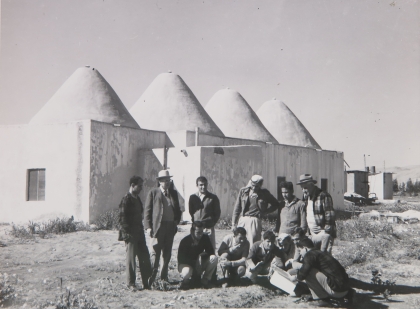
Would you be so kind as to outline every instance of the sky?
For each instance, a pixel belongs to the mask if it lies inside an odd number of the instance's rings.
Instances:
[[[31,119],[78,67],[89,65],[97,69],[111,85],[129,110],[157,75],[170,70],[181,76],[203,106],[221,88],[229,87],[240,92],[255,111],[265,102],[274,97],[284,102],[305,126],[323,149],[342,151],[350,169],[364,169],[364,156],[368,166],[377,166],[377,170],[392,166],[420,165],[420,0],[391,1],[349,0],[257,0],[214,0],[210,1],[140,0],[1,0],[0,95],[0,125],[27,124]]]

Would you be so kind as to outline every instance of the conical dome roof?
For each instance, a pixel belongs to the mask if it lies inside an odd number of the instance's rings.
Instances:
[[[88,67],[83,67],[76,70],[32,119],[31,118],[30,124],[60,123],[79,120],[90,119],[103,122],[120,124],[124,126],[135,128],[140,128],[111,86],[96,69]]]
[[[276,139],[274,138],[266,128],[253,110],[239,92],[228,88],[217,91],[209,101],[205,108],[208,113],[216,123],[226,136],[238,138],[257,140],[261,141],[277,143]]]
[[[279,143],[283,144],[321,149],[318,143],[314,139],[309,132],[294,114],[286,105],[287,104],[275,99],[266,102],[261,106],[257,112],[257,114],[268,130],[272,133]]]
[[[171,73],[163,73],[158,75],[130,110],[135,120],[140,124],[142,128],[163,131],[170,131],[185,130],[194,131],[196,127],[200,127],[200,132],[216,136],[224,137],[222,132],[206,112],[190,89],[179,75]]]

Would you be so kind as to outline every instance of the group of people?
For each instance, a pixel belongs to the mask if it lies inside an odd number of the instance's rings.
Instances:
[[[346,298],[351,301],[353,291],[349,286],[349,279],[344,269],[337,260],[332,257],[331,252],[336,234],[335,215],[331,196],[316,186],[316,182],[310,174],[303,174],[297,184],[302,187],[303,195],[302,201],[294,195],[294,188],[292,182],[284,182],[280,184],[283,199],[279,201],[266,189],[262,188],[263,177],[256,175],[252,176],[247,186],[240,189],[234,207],[232,219],[232,234],[225,236],[218,249],[216,247],[215,226],[219,219],[221,212],[219,199],[215,194],[208,192],[208,180],[202,176],[196,179],[197,192],[189,197],[188,208],[192,222],[190,234],[181,240],[178,250],[178,270],[182,279],[180,289],[188,289],[192,286],[214,287],[217,281],[216,272],[218,264],[231,285],[238,284],[241,277],[246,276],[255,284],[259,275],[271,275],[277,268],[289,273],[291,281],[306,282],[313,299],[339,299]],[[173,187],[169,170],[161,170],[158,175],[159,186],[148,192],[145,204],[138,198],[143,186],[143,179],[137,176],[131,177],[129,191],[120,202],[120,226],[119,240],[126,241],[126,279],[129,287],[135,290],[136,272],[136,258],[138,258],[143,285],[146,289],[151,287],[157,276],[161,254],[163,262],[159,276],[162,281],[168,281],[168,270],[174,238],[181,218],[181,212],[177,192]],[[275,229],[262,232],[262,216],[278,210],[278,215]],[[150,236],[149,248],[146,243],[145,232]]]

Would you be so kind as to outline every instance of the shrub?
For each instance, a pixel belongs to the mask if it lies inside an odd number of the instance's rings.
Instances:
[[[97,230],[118,230],[120,229],[119,218],[119,209],[114,209],[106,212],[100,215],[98,219],[93,223],[96,225]]]
[[[10,234],[15,237],[22,239],[35,239],[35,235],[44,238],[49,234],[62,234],[74,232],[79,231],[90,231],[90,228],[88,224],[81,222],[74,221],[74,217],[72,216],[69,218],[58,218],[44,222],[39,223],[31,221],[29,221],[27,227],[22,226],[12,225],[12,230],[11,228]]]

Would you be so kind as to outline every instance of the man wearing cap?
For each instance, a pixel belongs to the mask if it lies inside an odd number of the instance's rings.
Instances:
[[[179,203],[177,191],[171,188],[171,176],[168,170],[161,170],[158,174],[157,179],[159,183],[159,187],[149,191],[146,201],[145,208],[145,215],[144,222],[147,233],[151,238],[150,249],[151,253],[150,256],[153,272],[148,285],[152,284],[158,271],[161,252],[163,257],[163,263],[160,276],[162,280],[168,281],[168,268],[171,257],[172,248],[174,237],[177,231],[177,225],[180,221],[181,217],[181,211]]]
[[[247,233],[247,237],[251,248],[253,243],[261,240],[262,225],[261,221],[261,217],[266,214],[274,211],[279,208],[279,203],[275,197],[266,189],[262,189],[263,177],[259,175],[254,175],[247,186],[240,189],[239,193],[234,206],[232,225],[233,230],[238,226],[244,227]]]
[[[325,252],[331,253],[333,241],[336,236],[335,211],[334,212],[332,197],[328,193],[323,191],[315,185],[317,181],[313,179],[310,174],[305,174],[300,176],[300,180],[297,184],[301,186],[304,196],[307,196],[306,201],[306,207],[307,221],[312,240],[315,246],[316,247]]]
[[[198,191],[190,196],[189,201],[189,212],[193,221],[201,221],[204,225],[204,233],[209,236],[214,249],[216,249],[216,244],[215,231],[214,227],[220,217],[221,212],[219,198],[214,194],[210,193],[207,189],[208,185],[208,180],[203,176],[201,176],[196,179],[196,183]]]
[[[281,192],[284,199],[284,206],[279,213],[279,215],[277,218],[275,231],[280,234],[284,233],[291,235],[295,233],[298,228],[300,228],[306,233],[307,228],[306,207],[305,202],[302,201],[294,195],[294,190],[292,182],[282,182],[280,185]]]

